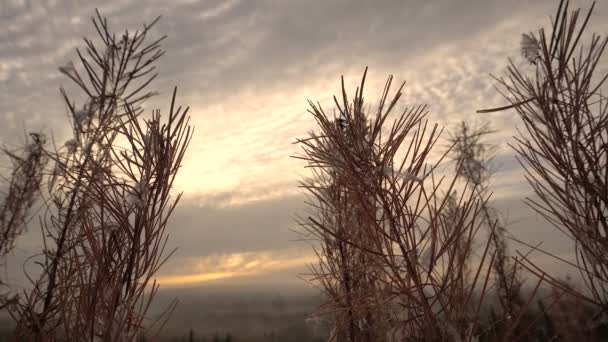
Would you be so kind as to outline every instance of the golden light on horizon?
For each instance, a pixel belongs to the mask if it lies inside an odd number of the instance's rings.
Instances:
[[[167,277],[158,279],[158,282],[164,286],[175,286],[202,283],[210,281],[224,279],[233,277],[239,274],[236,272],[215,272],[213,273],[207,273]]]
[[[201,270],[201,272],[193,272],[188,274],[170,275],[158,278],[157,282],[164,287],[182,286],[194,284],[198,284],[230,278],[255,276],[282,270],[299,267],[316,261],[316,257],[314,254],[296,255],[298,253],[291,251],[282,253],[263,252],[234,253],[225,255],[217,255],[203,258],[197,261],[192,267],[195,270]]]

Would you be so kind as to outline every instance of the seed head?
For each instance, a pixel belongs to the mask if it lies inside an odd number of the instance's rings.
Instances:
[[[67,75],[68,76],[72,76],[77,73],[74,65],[72,61],[68,61],[64,66],[60,66],[59,69],[60,72]]]
[[[520,44],[521,48],[521,52],[524,57],[532,64],[536,64],[536,59],[538,59],[540,55],[539,51],[540,49],[540,45],[538,41],[533,34],[526,34],[522,34],[522,39]]]
[[[77,140],[72,138],[72,139],[67,140],[64,145],[66,148],[68,153],[73,153],[77,150],[78,144]]]

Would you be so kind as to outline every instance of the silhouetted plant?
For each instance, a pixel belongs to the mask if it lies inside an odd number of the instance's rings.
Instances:
[[[301,221],[302,225],[313,232],[322,242],[320,253],[320,264],[312,271],[330,301],[326,306],[327,310],[333,313],[336,329],[335,333],[337,341],[382,341],[386,328],[381,326],[386,320],[385,299],[378,296],[382,294],[378,277],[382,276],[374,259],[358,246],[366,246],[371,241],[378,240],[367,236],[376,233],[368,213],[378,209],[378,204],[371,193],[363,194],[363,199],[361,193],[352,191],[347,185],[349,175],[342,173],[339,169],[348,163],[344,158],[356,158],[352,161],[360,172],[367,172],[372,165],[366,165],[374,156],[371,147],[359,138],[368,139],[370,132],[365,114],[360,110],[350,112],[345,101],[345,109],[335,121],[331,122],[311,103],[313,114],[319,123],[324,126],[325,133],[340,136],[339,141],[333,141],[329,138],[313,138],[304,142],[305,146],[314,141],[324,155],[324,160],[313,161],[313,163],[329,163],[325,173],[317,173],[317,177],[307,184],[303,184],[317,197],[319,209],[316,218],[309,222]],[[349,149],[353,155],[345,156],[340,149]],[[322,225],[327,231],[316,229],[316,224]],[[337,159],[341,165],[330,166]]]
[[[38,143],[42,156],[55,164],[44,197],[45,211],[41,220],[45,246],[41,256],[42,273],[38,279],[30,278],[33,288],[22,295],[18,303],[9,304],[10,312],[17,322],[18,339],[36,341],[61,341],[78,336],[81,341],[135,341],[143,335],[153,335],[152,326],[144,323],[146,313],[159,285],[152,278],[168,257],[165,252],[167,222],[181,195],[173,198],[171,189],[192,134],[187,110],[175,105],[176,91],[173,92],[168,117],[163,121],[159,110],[155,110],[151,118],[143,119],[141,104],[153,94],[146,89],[156,76],[154,62],[164,54],[160,47],[161,38],[149,42],[147,35],[157,19],[139,31],[117,35],[109,31],[107,20],[98,13],[93,22],[101,40],[98,44],[85,38],[86,52],[77,51],[81,67],[80,71],[71,61],[60,69],[82,92],[86,100],[78,107],[62,88],[61,92],[70,113],[73,135],[58,149],[49,149]]]
[[[0,264],[4,264],[4,259],[13,249],[16,238],[23,233],[30,217],[30,212],[36,201],[42,184],[44,170],[48,160],[42,151],[46,142],[46,138],[43,134],[31,133],[24,149],[21,153],[6,149],[2,150],[11,162],[11,172],[7,181],[7,187],[0,204]],[[15,295],[11,295],[8,290],[0,295],[0,309],[4,309],[9,305],[14,304],[17,299]],[[7,286],[1,278],[0,286]]]
[[[464,180],[470,184],[473,190],[481,199],[490,197],[491,193],[489,186],[492,173],[490,163],[495,154],[495,147],[485,142],[484,138],[493,132],[487,123],[473,128],[463,121],[456,130],[452,132],[449,141],[452,148],[451,153],[456,164],[455,172]],[[516,263],[511,262],[507,249],[506,234],[506,228],[500,219],[498,211],[486,201],[482,206],[482,211],[484,223],[488,228],[491,238],[492,246],[496,252],[496,258],[493,267],[498,298],[502,308],[502,315],[501,320],[508,321],[518,316],[520,309],[525,303],[520,293],[521,281]]]
[[[402,85],[391,100],[387,101],[392,79],[388,79],[376,111],[368,117],[362,110],[365,75],[351,102],[342,83],[342,99],[333,98],[340,116],[332,120],[319,105],[309,101],[312,114],[320,127],[321,133],[311,133],[310,138],[298,140],[305,154],[297,157],[306,160],[315,177],[301,183],[310,195],[311,215],[299,222],[309,235],[319,240],[320,246],[317,252],[320,262],[312,267],[313,279],[328,295],[327,305],[335,323],[335,332],[331,338],[340,341],[367,341],[356,329],[365,325],[364,313],[381,308],[385,325],[379,325],[368,335],[389,340],[472,340],[478,334],[481,304],[486,293],[491,268],[495,259],[495,252],[489,252],[490,240],[485,241],[481,258],[472,265],[467,264],[466,254],[480,229],[483,206],[487,198],[482,198],[469,186],[457,197],[451,198],[456,205],[449,206],[449,197],[439,195],[441,188],[452,194],[457,177],[435,179],[433,171],[445,154],[434,164],[428,165],[426,161],[440,135],[437,125],[430,130],[425,119],[427,111],[425,106],[406,107],[391,124],[388,118],[401,97]],[[365,284],[349,290],[354,295],[350,302],[344,300],[349,291],[344,273],[346,268],[359,279],[370,279]],[[352,251],[347,256],[351,266],[345,268],[340,253],[346,246]],[[349,199],[352,207],[346,207],[344,197]],[[469,265],[472,276],[468,277]]]
[[[587,25],[593,12],[595,2],[583,18],[579,9],[569,11],[569,1],[561,0],[549,35],[542,29],[536,34],[525,35],[522,44],[523,53],[533,65],[534,71],[530,73],[511,62],[504,78],[496,78],[503,90],[503,96],[512,104],[501,108],[479,111],[483,113],[514,108],[524,124],[525,132],[520,132],[515,149],[521,163],[525,169],[528,181],[538,198],[527,198],[528,204],[574,242],[576,262],[572,263],[554,256],[579,270],[590,294],[570,288],[538,267],[528,258],[522,255],[524,267],[535,274],[546,277],[551,285],[579,298],[598,305],[605,311],[608,307],[608,188],[608,175],[606,171],[608,156],[608,102],[601,91],[608,75],[596,75],[597,68],[608,43],[608,39],[593,34],[585,47],[581,45]]]
[[[0,257],[4,257],[13,249],[15,238],[21,234],[29,217],[29,212],[38,197],[38,193],[40,189],[43,177],[43,173],[48,158],[44,155],[43,150],[46,143],[46,138],[44,134],[34,133],[30,133],[30,141],[26,143],[24,150],[20,155],[7,149],[2,150],[9,158],[12,164],[12,168],[11,173],[7,181],[8,185],[5,193],[0,204]]]

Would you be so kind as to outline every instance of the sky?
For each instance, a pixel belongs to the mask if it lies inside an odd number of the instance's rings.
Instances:
[[[493,185],[495,205],[508,217],[513,234],[527,241],[539,243],[562,256],[568,256],[570,245],[521,201],[530,191],[508,145],[520,122],[514,112],[478,115],[474,111],[505,104],[489,74],[501,75],[510,56],[516,65],[527,66],[519,50],[521,34],[549,26],[557,1],[517,0],[348,1],[344,0],[276,1],[111,0],[98,8],[117,32],[134,29],[162,14],[162,18],[152,31],[154,35],[168,35],[162,46],[168,52],[157,64],[160,74],[152,86],[161,93],[146,104],[146,108],[167,110],[173,86],[178,86],[178,102],[190,106],[195,132],[175,189],[185,194],[171,221],[169,247],[179,249],[158,274],[162,287],[193,287],[220,282],[228,284],[250,283],[307,286],[298,276],[314,258],[310,246],[297,240],[295,216],[305,212],[304,196],[297,183],[305,173],[303,162],[289,157],[299,152],[294,140],[305,137],[316,126],[306,107],[308,98],[332,108],[332,96],[340,91],[340,75],[344,75],[347,87],[353,91],[368,66],[367,98],[372,102],[378,97],[388,75],[393,74],[397,83],[407,81],[402,102],[406,104],[429,104],[429,120],[449,129],[461,121],[488,121],[497,131],[489,140],[499,146]],[[90,19],[98,2],[57,0],[42,1],[0,1],[0,133],[0,144],[12,148],[22,143],[26,132],[42,130],[62,142],[69,133],[68,113],[59,95],[59,86],[69,83],[57,68],[76,57],[75,48],[83,46],[82,38],[96,35]],[[6,271],[14,284],[20,283],[21,262],[41,247],[38,227],[33,227],[20,239]],[[590,28],[603,35],[608,30],[608,1],[599,1]],[[540,255],[535,260],[558,272],[564,269]],[[572,3],[587,9],[592,2],[580,0]],[[600,69],[607,71],[605,60]]]

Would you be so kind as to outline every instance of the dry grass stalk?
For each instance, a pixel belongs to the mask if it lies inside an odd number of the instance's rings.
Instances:
[[[21,155],[5,148],[3,152],[8,156],[12,164],[10,176],[5,180],[8,184],[0,205],[0,263],[4,263],[4,258],[13,250],[15,241],[24,231],[31,215],[31,211],[38,197],[43,178],[43,171],[48,161],[43,152],[43,147],[46,142],[46,138],[43,134],[35,133],[30,133],[30,140],[26,145]],[[10,294],[10,290],[0,295],[0,310],[16,302],[16,297]],[[0,279],[0,285],[8,286]]]
[[[78,50],[79,60],[84,71],[78,71],[72,62],[59,69],[83,91],[86,98],[82,106],[76,106],[62,88],[62,94],[69,109],[74,136],[58,149],[43,149],[44,155],[54,163],[45,198],[46,210],[41,220],[45,243],[41,257],[42,275],[32,280],[33,289],[22,296],[18,304],[10,305],[11,313],[18,323],[16,332],[20,339],[36,341],[61,341],[77,336],[84,341],[134,341],[144,334],[146,312],[158,288],[153,276],[168,257],[165,252],[167,222],[181,195],[172,198],[171,188],[192,134],[187,109],[175,105],[176,90],[174,91],[168,118],[162,121],[159,110],[149,119],[142,119],[142,102],[154,94],[145,90],[156,76],[154,62],[164,54],[159,44],[163,37],[149,42],[147,35],[156,21],[137,32],[126,32],[118,37],[109,31],[107,20],[98,13],[93,22],[102,41],[97,45],[86,38],[86,54]]]
[[[29,211],[33,206],[38,196],[42,181],[44,167],[46,166],[47,160],[43,152],[44,145],[46,144],[46,137],[42,134],[30,133],[31,142],[26,143],[22,157],[6,149],[2,150],[10,159],[12,163],[12,170],[7,182],[8,184],[7,190],[3,197],[0,207],[0,256],[4,257],[13,249],[15,240],[24,230],[29,216]]]
[[[456,163],[456,171],[459,177],[471,184],[473,190],[481,199],[488,198],[491,194],[489,184],[492,174],[490,167],[490,163],[495,154],[495,147],[484,142],[484,138],[494,132],[489,128],[489,124],[473,127],[462,121],[457,130],[451,133],[449,140],[452,150],[453,159]],[[482,209],[484,223],[488,228],[492,242],[492,246],[496,253],[496,257],[493,267],[497,292],[503,315],[502,319],[508,321],[513,317],[517,317],[521,308],[525,303],[520,293],[522,282],[516,263],[512,262],[508,254],[506,238],[506,228],[499,217],[498,211],[487,202],[483,202]]]
[[[369,341],[368,336],[376,336],[376,340],[429,340],[472,341],[479,335],[481,303],[487,291],[490,272],[496,254],[489,251],[490,240],[485,241],[482,254],[475,263],[469,264],[467,255],[481,226],[482,209],[487,198],[482,199],[468,186],[457,198],[439,195],[442,190],[452,193],[457,177],[436,179],[432,172],[445,155],[436,164],[429,166],[426,161],[441,133],[436,125],[429,129],[426,119],[426,106],[408,107],[390,123],[388,118],[400,100],[403,84],[393,97],[389,99],[392,77],[388,79],[376,111],[368,117],[363,110],[365,75],[351,102],[342,83],[342,99],[334,98],[339,115],[336,119],[328,116],[320,105],[309,101],[312,113],[322,132],[299,141],[305,153],[296,157],[307,161],[315,176],[302,184],[310,196],[311,215],[299,221],[308,235],[319,240],[320,246],[316,249],[320,264],[311,268],[314,281],[324,290],[328,298],[327,308],[335,323],[334,341]],[[368,312],[375,312],[383,324],[370,325],[365,318]],[[347,279],[367,279],[364,286],[348,287]]]
[[[608,102],[601,92],[608,75],[596,75],[598,65],[608,43],[608,39],[593,34],[585,47],[581,43],[594,6],[582,17],[579,9],[569,11],[569,1],[561,0],[549,35],[542,29],[536,34],[527,35],[522,48],[535,69],[534,75],[529,75],[511,62],[505,78],[496,78],[505,91],[503,95],[512,105],[479,112],[491,112],[514,108],[524,123],[525,131],[519,135],[515,149],[527,174],[527,178],[537,197],[527,199],[528,204],[570,238],[575,244],[576,263],[572,265],[579,270],[586,284],[587,293],[570,289],[559,281],[549,276],[526,257],[523,266],[538,275],[544,275],[555,286],[570,294],[601,306],[604,312],[608,307],[608,176],[606,171],[608,156]]]

